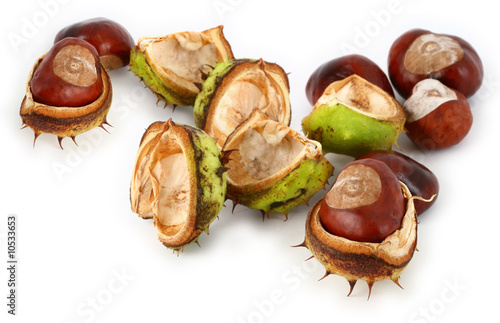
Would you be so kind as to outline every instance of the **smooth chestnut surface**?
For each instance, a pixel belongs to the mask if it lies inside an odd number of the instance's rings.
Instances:
[[[460,92],[467,98],[473,95],[481,86],[484,74],[482,62],[478,54],[470,43],[459,37],[452,35],[436,34],[424,29],[411,29],[397,38],[390,48],[388,58],[388,74],[393,86],[400,95],[405,99],[411,95],[413,87],[420,81],[426,78],[438,79],[444,84]]]
[[[407,118],[405,126],[408,136],[413,143],[420,147],[428,149],[441,149],[450,147],[459,143],[465,138],[472,126],[473,118],[469,103],[463,94],[442,84],[437,80],[431,79],[427,79],[418,83],[415,87],[413,93],[403,105]]]
[[[400,228],[405,212],[406,205],[399,180],[393,172],[384,162],[373,159],[363,159],[350,162],[342,169],[332,187],[322,200],[319,213],[322,225],[329,233],[355,241],[379,243],[391,234]]]
[[[384,90],[392,96],[394,96],[394,92],[390,82],[387,76],[381,68],[375,63],[366,57],[358,54],[352,54],[333,59],[319,66],[311,75],[306,85],[306,95],[310,103],[314,105],[318,99],[323,93],[326,88],[333,82],[344,79],[353,74],[356,74]]]
[[[432,200],[428,202],[415,199],[414,204],[418,216],[430,208],[435,202],[439,192],[439,181],[435,174],[425,166],[407,155],[391,150],[378,150],[370,152],[358,157],[358,159],[375,159],[383,162],[393,171],[397,178],[407,186],[413,196],[417,196],[426,199],[430,199],[435,196]]]
[[[101,95],[103,88],[103,84],[101,74],[101,67],[98,54],[95,48],[90,44],[82,39],[69,37],[57,42],[45,55],[33,74],[30,84],[33,99],[37,102],[52,106],[61,107],[77,107],[86,105],[94,101]]]
[[[106,18],[99,17],[82,21],[68,26],[59,31],[55,38],[54,42],[57,42],[66,37],[77,37],[85,40],[94,46],[99,54],[103,67],[108,71],[128,65],[130,60],[130,52],[135,43],[129,32],[121,25],[116,22]]]

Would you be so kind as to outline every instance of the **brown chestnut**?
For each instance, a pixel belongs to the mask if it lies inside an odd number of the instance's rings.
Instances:
[[[384,162],[373,159],[363,159],[350,162],[342,169],[332,187],[324,197],[319,211],[321,221],[326,231],[337,236],[360,242],[366,242],[379,243],[401,227],[401,222],[406,210],[405,199],[402,192],[400,182],[392,171]]]
[[[59,31],[56,36],[54,41],[55,43],[66,37],[77,37],[85,40],[94,46],[99,54],[103,67],[108,71],[123,67],[128,65],[130,60],[130,52],[135,43],[128,31],[121,25],[116,22],[106,18],[99,17],[99,18],[88,19],[68,26]]]
[[[484,74],[481,60],[478,54],[470,44],[461,38],[453,35],[438,34],[422,29],[412,29],[403,34],[393,43],[388,56],[388,74],[393,86],[400,95],[405,99],[411,95],[413,87],[420,81],[426,78],[431,78],[439,80],[444,84],[460,92],[467,98],[473,95],[481,86]]]
[[[405,124],[406,132],[411,141],[420,147],[428,149],[440,149],[449,147],[457,144],[463,140],[468,133],[472,126],[473,118],[469,103],[463,94],[446,86],[437,80],[431,79],[426,79],[421,81],[414,87],[412,95],[406,101],[403,106],[406,117],[406,122]]]
[[[314,105],[318,99],[323,93],[326,88],[333,82],[344,79],[353,74],[356,74],[361,77],[383,89],[392,96],[394,96],[393,89],[389,80],[385,73],[380,68],[376,63],[364,56],[356,54],[352,54],[336,58],[321,65],[312,73],[306,85],[306,95],[310,103]]]
[[[407,186],[412,196],[417,196],[426,199],[426,202],[415,198],[414,203],[417,214],[418,216],[430,208],[435,203],[439,190],[439,183],[435,174],[425,166],[407,155],[391,150],[377,150],[375,151],[369,152],[357,158],[360,159],[364,159],[369,158],[379,160],[385,163],[395,174],[397,178]]]
[[[30,82],[33,99],[37,102],[53,106],[64,107],[76,107],[85,105],[96,100],[102,92],[103,88],[103,84],[101,74],[101,67],[98,54],[94,47],[80,38],[66,38],[55,44],[46,54],[36,69]]]

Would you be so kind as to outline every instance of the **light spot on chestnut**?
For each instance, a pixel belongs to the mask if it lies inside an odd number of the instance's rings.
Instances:
[[[462,59],[464,54],[462,48],[458,42],[450,37],[430,33],[428,34],[424,34],[416,38],[407,50],[404,60],[405,67],[411,72],[417,74],[426,74],[438,71],[449,66],[454,64]]]
[[[332,208],[347,209],[371,204],[377,201],[382,191],[382,186],[380,178],[375,170],[370,167],[362,165],[355,165],[346,169],[340,174],[331,190],[326,194],[325,199],[326,203]]]
[[[437,80],[433,79],[424,79],[418,83],[414,88],[413,95],[404,102],[403,107],[408,122],[412,122],[422,118],[444,103],[453,100],[457,100],[457,96],[455,92]]]
[[[91,51],[84,47],[79,45],[69,45],[62,48],[56,55],[53,62],[53,70],[55,75],[67,82],[74,85],[83,87],[90,86],[96,82],[98,78],[96,67],[96,61]]]
[[[446,86],[437,80],[431,79],[424,79],[418,83],[414,88],[413,93],[406,101],[403,106],[407,118],[405,126],[409,138],[418,146],[428,149],[437,149],[446,148],[459,143],[463,140],[471,128],[473,119],[471,110],[468,102],[464,95],[457,91]]]

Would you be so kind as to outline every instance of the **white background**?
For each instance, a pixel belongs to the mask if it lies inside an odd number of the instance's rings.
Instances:
[[[95,322],[197,322],[201,321],[234,322],[417,322],[496,321],[500,285],[497,272],[499,214],[497,209],[499,176],[496,156],[500,110],[499,18],[491,2],[423,1],[398,0],[368,1],[278,1],[222,0],[178,1],[95,1],[41,0],[37,1],[13,1],[0,15],[2,42],[0,129],[1,156],[0,233],[0,318],[4,322],[41,322],[72,323]],[[344,278],[332,275],[319,282],[325,271],[315,259],[304,262],[311,254],[306,248],[290,248],[304,240],[304,223],[309,207],[301,206],[290,212],[288,222],[278,213],[263,221],[260,213],[238,205],[233,214],[230,200],[210,229],[210,235],[203,234],[199,240],[201,247],[190,245],[178,257],[158,242],[152,222],[140,219],[130,211],[129,184],[140,137],[151,122],[171,118],[175,121],[193,124],[192,107],[164,108],[127,68],[111,72],[114,95],[106,132],[98,128],[77,137],[78,147],[66,137],[60,150],[55,136],[41,135],[33,148],[33,131],[21,128],[19,108],[24,95],[26,79],[34,61],[49,49],[56,33],[69,24],[97,16],[109,17],[125,26],[136,41],[143,36],[157,36],[188,30],[199,31],[222,24],[236,57],[262,58],[280,64],[290,75],[293,129],[301,130],[301,119],[311,111],[304,89],[309,76],[319,64],[347,53],[346,48],[370,58],[385,70],[388,50],[397,37],[413,27],[461,36],[473,45],[483,60],[485,71],[483,87],[470,101],[474,117],[473,127],[466,139],[455,147],[439,151],[423,151],[412,145],[403,134],[398,141],[404,152],[423,163],[439,177],[441,189],[436,205],[419,219],[418,251],[399,280],[404,290],[389,281],[375,283],[369,302],[367,284],[359,282],[350,298],[346,296],[350,287]],[[18,228],[17,316],[7,315],[7,217],[10,213],[16,215]],[[349,158],[331,154],[327,156],[336,167],[335,176]],[[321,190],[312,201],[326,192]]]

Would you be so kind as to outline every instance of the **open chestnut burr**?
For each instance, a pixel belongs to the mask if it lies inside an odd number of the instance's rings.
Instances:
[[[85,40],[95,47],[100,57],[101,63],[106,70],[108,71],[123,67],[128,65],[130,60],[130,52],[135,43],[128,31],[121,25],[116,22],[106,18],[99,17],[82,21],[68,26],[59,31],[56,36],[54,42],[55,43],[66,37],[76,37]]]
[[[21,105],[20,116],[25,127],[29,127],[35,132],[35,142],[40,133],[49,133],[57,136],[61,147],[61,140],[65,137],[70,137],[74,140],[75,136],[96,127],[107,123],[106,117],[110,107],[112,98],[112,88],[109,76],[100,63],[97,51],[93,46],[84,40],[78,38],[68,37],[58,42],[44,55],[35,62],[28,78],[26,93]]]
[[[471,97],[481,86],[484,72],[482,62],[478,54],[471,44],[459,37],[452,35],[438,34],[422,29],[411,29],[397,38],[390,49],[388,57],[388,74],[393,86],[405,100],[411,95],[413,87],[420,81],[427,78],[437,79],[447,86],[459,91],[467,98]]]
[[[404,183],[400,182],[388,166],[381,161],[373,159],[361,159],[349,163],[341,170],[329,192],[310,209],[306,221],[304,242],[297,246],[306,247],[326,269],[325,277],[331,274],[342,276],[349,282],[350,288],[349,296],[358,280],[366,281],[370,289],[369,296],[374,282],[389,279],[399,285],[399,277],[412,258],[416,248],[417,236],[417,225],[414,198]]]

